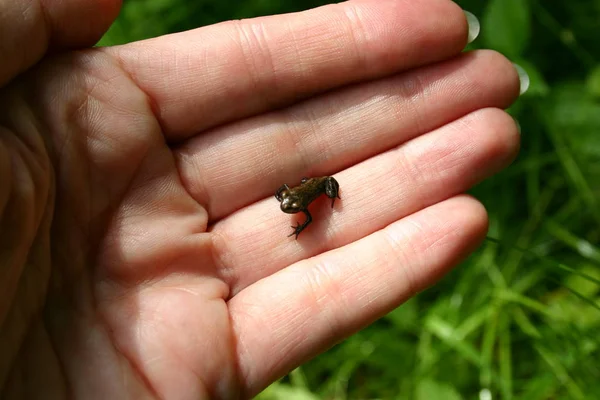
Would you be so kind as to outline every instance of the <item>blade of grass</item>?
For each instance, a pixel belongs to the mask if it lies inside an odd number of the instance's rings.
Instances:
[[[482,367],[482,360],[481,356],[473,346],[467,342],[462,340],[456,335],[455,330],[451,325],[437,316],[430,316],[425,323],[425,328],[448,346],[457,352],[467,360],[479,367]]]
[[[535,339],[540,339],[543,337],[539,331],[535,326],[530,320],[521,307],[515,307],[513,311],[513,318],[515,322],[525,334]]]
[[[547,278],[552,281],[553,281],[558,284],[563,288],[567,290],[578,298],[594,308],[599,311],[600,311],[600,306],[591,299],[566,285],[563,283],[553,278]]]
[[[570,272],[586,279],[599,285],[600,285],[600,280],[588,274],[579,271],[573,268],[559,262],[547,256],[542,256],[535,253],[529,250],[520,247],[515,245],[510,245],[502,242],[501,240],[487,236],[486,240],[496,244],[502,246],[510,247],[516,250],[520,251],[537,259],[546,262],[551,265],[560,269]]]
[[[552,352],[546,349],[538,343],[533,346],[547,364],[558,379],[565,387],[570,395],[572,399],[582,400],[586,399],[583,391],[569,375],[565,366],[556,358]]]
[[[538,19],[538,21],[554,34],[562,43],[565,47],[569,49],[578,60],[582,64],[590,68],[595,64],[595,59],[586,49],[579,44],[576,38],[572,34],[567,41],[564,32],[568,31],[567,27],[562,26],[560,22],[544,7],[536,0],[531,0],[531,8],[535,10],[532,15]]]
[[[560,225],[554,222],[550,219],[546,219],[544,223],[544,227],[551,235],[576,251],[583,257],[600,264],[600,250],[588,241],[578,237]]]
[[[456,328],[455,333],[460,340],[464,340],[467,336],[484,325],[484,324],[491,316],[493,311],[492,307],[488,305],[480,309],[471,315],[466,319]]]
[[[516,164],[511,166],[504,174],[506,178],[519,176],[524,173],[528,173],[551,167],[553,165],[558,163],[558,158],[554,152],[536,155],[535,157],[530,157],[521,161]]]
[[[564,318],[558,314],[549,311],[547,306],[545,304],[509,290],[498,290],[496,294],[500,299],[520,304],[528,308],[552,319],[559,321],[564,320]]]
[[[521,230],[516,242],[516,245],[520,247],[528,247],[531,242],[533,234],[537,230],[545,216],[549,205],[555,194],[558,189],[560,181],[554,178],[541,193],[536,204],[531,209],[531,215]],[[507,260],[502,270],[505,278],[507,282],[511,282],[513,279],[523,258],[523,252],[511,251]]]
[[[492,390],[493,362],[492,362],[497,333],[499,308],[497,304],[494,304],[492,313],[487,322],[484,332],[481,348],[481,354],[480,383],[482,388],[485,389]]]
[[[533,268],[531,271],[527,272],[521,277],[514,282],[511,286],[511,290],[517,293],[523,293],[535,286],[545,279],[547,278],[547,271],[543,268]]]
[[[290,372],[289,376],[292,386],[304,388],[308,388],[308,384],[307,383],[306,378],[302,370],[302,367],[299,367]]]
[[[557,381],[553,373],[547,373],[536,375],[533,378],[528,380],[525,386],[525,391],[519,395],[518,400],[541,400],[556,399]]]
[[[541,119],[544,123],[549,137],[552,142],[564,170],[572,186],[579,194],[586,205],[591,215],[595,218],[596,222],[600,224],[600,209],[597,198],[588,183],[571,150],[565,142],[563,135],[574,134],[577,132],[567,132],[563,130],[559,133],[555,124],[546,113],[545,110],[538,107],[538,113]]]
[[[539,204],[540,197],[542,192],[541,187],[542,187],[540,175],[541,163],[537,168],[531,168],[527,169],[525,174],[528,209],[534,210],[536,204]],[[540,157],[542,135],[536,134],[531,137],[530,144],[530,151],[532,152],[532,156],[527,159],[531,161],[537,161]],[[540,126],[534,129],[540,130]]]
[[[500,377],[500,390],[502,394],[502,398],[505,400],[511,400],[513,397],[512,367],[511,346],[510,321],[507,314],[500,314],[500,326],[498,338],[499,369]]]

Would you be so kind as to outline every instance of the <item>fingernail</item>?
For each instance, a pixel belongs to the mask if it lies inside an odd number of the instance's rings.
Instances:
[[[525,70],[519,65],[515,63],[513,63],[514,66],[517,71],[519,76],[520,86],[520,96],[528,90],[530,84],[530,80],[529,76]]]
[[[479,21],[475,15],[470,12],[466,11],[463,10],[464,13],[466,17],[468,25],[468,43],[470,43],[474,41],[478,36],[480,32],[480,25]]]

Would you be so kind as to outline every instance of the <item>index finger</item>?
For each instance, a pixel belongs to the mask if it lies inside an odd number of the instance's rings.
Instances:
[[[417,66],[448,58],[459,53],[467,42],[467,23],[463,11],[451,0],[365,0],[330,5],[299,13],[258,18],[224,23],[105,50],[118,58],[121,65],[150,98],[168,141],[180,141],[209,128],[271,109],[281,107],[314,94],[351,83],[384,76]]]

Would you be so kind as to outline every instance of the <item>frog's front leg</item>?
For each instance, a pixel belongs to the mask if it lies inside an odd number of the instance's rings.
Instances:
[[[328,177],[326,181],[325,182],[325,192],[328,197],[332,199],[332,209],[336,198],[341,199],[339,195],[339,183],[332,177]]]
[[[275,195],[276,199],[281,202],[283,200],[282,193],[290,190],[287,184],[283,184],[276,192]]]
[[[294,230],[288,237],[295,235],[297,240],[298,237],[301,232],[312,222],[312,218],[308,210],[302,210],[302,211],[306,216],[307,217],[304,223],[302,224],[298,223],[296,227],[292,226],[293,229],[294,227]]]

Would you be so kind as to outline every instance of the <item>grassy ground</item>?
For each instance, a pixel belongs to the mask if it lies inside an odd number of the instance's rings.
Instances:
[[[364,399],[368,398],[405,399],[593,399],[600,398],[600,247],[600,99],[600,48],[597,44],[600,15],[600,1],[570,2],[531,0],[468,0],[458,2],[480,18],[483,32],[474,46],[497,49],[525,68],[531,77],[531,89],[509,110],[522,125],[522,153],[510,169],[476,187],[473,192],[487,207],[491,220],[489,239],[481,249],[435,287],[417,296],[379,321],[300,368],[262,393],[260,399]],[[123,13],[101,44],[122,43],[228,19],[283,12],[308,8],[325,2],[297,1],[248,0],[237,2],[235,8],[220,0],[125,0]]]

